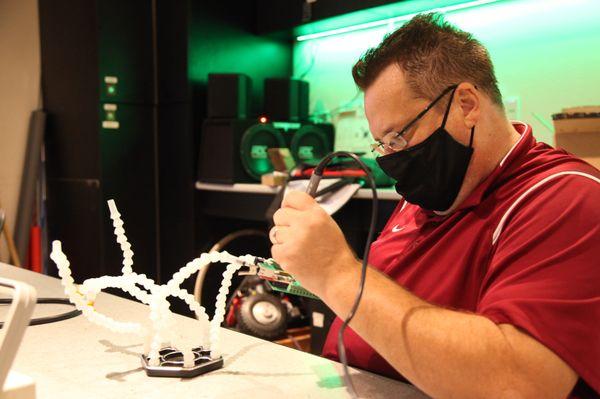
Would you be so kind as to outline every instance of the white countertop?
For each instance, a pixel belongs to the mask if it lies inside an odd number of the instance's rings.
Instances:
[[[139,353],[142,347],[140,339],[134,336],[113,333],[90,323],[81,316],[55,323],[28,327],[12,369],[32,377],[36,382],[37,398],[187,398],[348,398],[348,394],[341,384],[341,365],[323,358],[278,345],[246,335],[223,329],[222,338],[225,365],[223,369],[190,379],[148,377],[141,367]],[[412,386],[360,370],[353,370],[352,375],[360,397],[368,398],[402,398],[421,399],[426,397]],[[147,317],[148,306],[108,294],[100,293],[96,302],[99,310],[118,320],[140,321]],[[0,263],[0,276],[29,283],[37,289],[39,297],[64,297],[59,280]],[[61,313],[71,308],[61,305],[38,305],[33,317]],[[178,325],[186,338],[193,340],[194,319],[176,315]],[[0,320],[5,320],[8,306],[0,306]]]

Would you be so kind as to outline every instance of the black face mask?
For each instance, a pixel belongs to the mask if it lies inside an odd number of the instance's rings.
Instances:
[[[439,128],[424,141],[416,145],[394,153],[377,158],[378,164],[385,173],[397,181],[395,187],[397,192],[410,203],[415,204],[427,210],[443,211],[449,209],[455,200],[462,185],[473,151],[472,144],[474,131],[472,127],[469,146],[467,147],[458,142],[446,131],[445,126],[454,93],[453,89],[442,124]]]

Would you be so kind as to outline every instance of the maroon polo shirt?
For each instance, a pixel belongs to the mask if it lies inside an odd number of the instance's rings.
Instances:
[[[447,216],[440,216],[401,200],[377,240],[372,244],[369,264],[386,274],[417,296],[435,305],[472,312],[487,317],[496,323],[512,324],[529,334],[554,352],[573,368],[581,378],[577,390],[584,388],[600,391],[600,172],[588,164],[564,151],[536,142],[528,125],[515,122],[520,139],[491,174],[474,190],[455,212]],[[348,360],[351,365],[395,378],[403,378],[355,332],[348,328],[344,336]],[[323,350],[323,356],[337,360],[336,336],[342,321],[338,318],[333,323]],[[580,393],[573,393],[570,397],[585,397]],[[395,337],[390,337],[391,346]]]

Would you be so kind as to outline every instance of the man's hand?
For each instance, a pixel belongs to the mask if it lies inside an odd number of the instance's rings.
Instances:
[[[281,207],[273,216],[275,225],[269,235],[273,244],[271,251],[274,259],[281,267],[291,274],[306,288],[318,296],[322,296],[330,283],[340,275],[358,271],[352,270],[358,263],[343,234],[336,222],[322,209],[312,197],[305,193],[297,191],[290,191],[285,197]]]

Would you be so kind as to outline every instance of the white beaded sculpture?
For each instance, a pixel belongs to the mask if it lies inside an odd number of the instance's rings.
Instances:
[[[93,323],[107,328],[115,332],[136,334],[144,337],[144,353],[147,357],[150,366],[159,366],[161,344],[167,342],[170,347],[177,348],[183,355],[183,367],[194,367],[194,354],[191,347],[175,342],[173,323],[173,314],[169,309],[168,297],[173,296],[182,299],[195,314],[198,322],[199,342],[203,348],[210,351],[213,358],[220,357],[219,339],[220,335],[220,326],[225,316],[226,299],[234,273],[241,267],[253,262],[256,257],[249,255],[237,257],[225,252],[204,253],[199,257],[188,263],[172,276],[168,284],[158,285],[151,279],[144,275],[135,273],[132,268],[134,254],[125,235],[124,224],[113,200],[109,200],[108,203],[116,237],[123,253],[122,276],[104,276],[85,280],[81,285],[76,286],[71,275],[70,264],[62,250],[61,241],[53,241],[51,259],[56,263],[61,282],[69,299],[84,316]],[[101,290],[109,287],[121,289],[150,307],[150,325],[146,326],[139,323],[120,322],[96,311],[94,304],[96,296]],[[183,281],[209,264],[215,262],[222,262],[228,264],[223,274],[223,279],[216,300],[216,309],[213,317],[210,321],[205,310],[190,293],[180,287]]]

